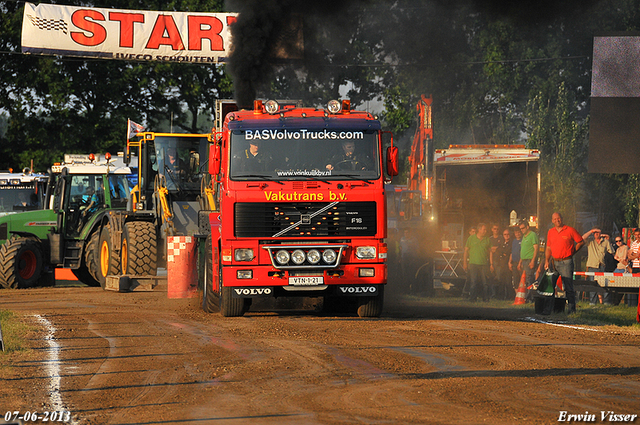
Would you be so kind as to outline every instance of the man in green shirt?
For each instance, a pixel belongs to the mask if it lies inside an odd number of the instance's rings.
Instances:
[[[537,257],[539,246],[539,239],[537,234],[531,230],[528,221],[523,221],[518,225],[523,234],[521,245],[521,258],[517,269],[525,272],[525,284],[528,286],[532,284],[535,280],[535,276]]]
[[[467,240],[463,257],[463,268],[468,273],[470,298],[471,301],[475,301],[479,295],[478,292],[482,291],[480,294],[484,302],[489,300],[489,291],[487,277],[489,269],[489,254],[491,247],[490,239],[486,237],[487,230],[485,223],[479,223],[477,229],[477,233],[470,236]]]

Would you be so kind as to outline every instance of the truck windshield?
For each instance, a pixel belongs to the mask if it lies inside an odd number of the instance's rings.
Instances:
[[[200,180],[202,176],[201,161],[207,160],[207,148],[208,142],[206,136],[192,137],[194,136],[176,137],[156,136],[155,141],[155,152],[157,164],[157,170],[154,165],[155,170],[166,178],[166,185],[169,190],[190,191],[200,192]],[[153,184],[152,180],[148,184]]]
[[[23,185],[17,186],[6,186],[0,185],[0,213],[3,213],[17,211],[23,211],[39,209],[40,205],[40,201],[39,197],[36,193],[35,187]]]
[[[272,129],[266,130],[247,130],[232,130],[230,143],[231,153],[230,177],[235,180],[254,180],[258,179],[291,180],[318,179],[328,180],[349,179],[377,179],[380,175],[380,166],[377,131],[343,130]]]

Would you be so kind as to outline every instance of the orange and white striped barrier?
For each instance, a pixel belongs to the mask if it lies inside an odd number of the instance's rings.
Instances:
[[[620,277],[640,277],[640,273],[623,273],[603,272],[574,272],[574,277],[577,276],[591,276]]]
[[[167,276],[168,298],[191,298],[197,296],[197,284],[198,274],[197,270],[196,247],[195,239],[190,236],[171,236],[167,238]]]

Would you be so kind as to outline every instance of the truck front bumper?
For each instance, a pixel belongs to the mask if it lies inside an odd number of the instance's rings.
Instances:
[[[286,270],[277,269],[271,266],[264,266],[244,267],[237,265],[222,267],[222,275],[224,286],[235,288],[240,291],[233,291],[234,296],[247,297],[272,296],[324,296],[328,295],[345,296],[372,296],[377,295],[379,286],[387,283],[387,269],[386,264],[345,264],[336,269],[314,270],[298,270],[294,269]]]

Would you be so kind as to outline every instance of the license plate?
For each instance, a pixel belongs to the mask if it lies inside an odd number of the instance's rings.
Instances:
[[[323,276],[307,276],[305,277],[289,277],[289,285],[305,286],[322,285],[323,283]]]

